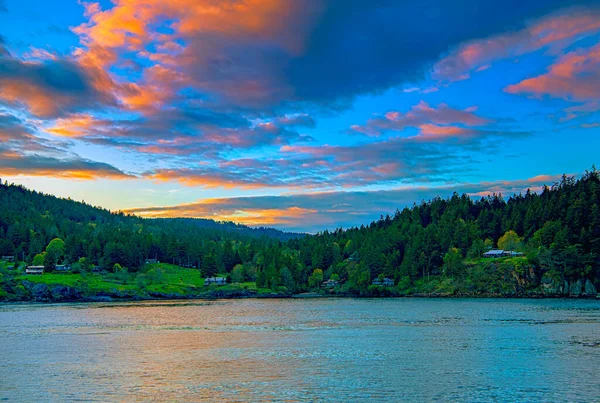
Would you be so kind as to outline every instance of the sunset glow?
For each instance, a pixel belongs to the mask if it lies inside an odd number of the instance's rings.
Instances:
[[[455,192],[480,196],[537,190],[567,174],[580,174],[598,161],[600,117],[600,4],[596,1],[537,0],[525,2],[437,2],[434,10],[403,2],[252,0],[118,0],[97,2],[0,0],[0,178],[38,190],[148,217],[198,217],[309,232],[363,224],[395,210],[438,195],[445,197]]]

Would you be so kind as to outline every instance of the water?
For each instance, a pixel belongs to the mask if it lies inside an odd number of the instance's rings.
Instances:
[[[323,299],[319,300],[233,300],[209,302],[157,302],[106,304],[30,305],[0,305],[0,400],[27,402],[67,401],[184,402],[388,402],[600,402],[600,301],[590,300],[355,299]]]

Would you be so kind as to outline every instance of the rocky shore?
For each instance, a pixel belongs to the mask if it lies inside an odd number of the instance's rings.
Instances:
[[[116,290],[109,292],[101,292],[91,295],[85,293],[77,288],[64,285],[50,285],[26,281],[22,283],[25,290],[19,297],[9,299],[4,302],[25,302],[29,301],[50,303],[67,302],[99,302],[184,299],[226,299],[249,298],[294,298],[303,299],[314,298],[359,297],[444,298],[573,298],[600,299],[597,289],[591,281],[558,282],[550,278],[543,278],[541,287],[536,290],[522,290],[517,292],[495,293],[478,292],[474,293],[420,293],[416,292],[407,294],[357,296],[349,293],[319,293],[315,292],[298,294],[280,293],[260,294],[253,290],[221,290],[217,289],[184,294],[151,292],[137,293]]]

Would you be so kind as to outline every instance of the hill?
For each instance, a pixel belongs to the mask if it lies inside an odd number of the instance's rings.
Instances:
[[[199,287],[205,277],[220,275],[237,284],[230,295],[247,295],[240,289],[271,290],[281,295],[310,291],[338,295],[384,296],[389,295],[594,296],[600,281],[600,174],[594,168],[579,179],[567,177],[538,193],[528,191],[505,199],[499,194],[477,199],[456,194],[446,199],[436,198],[396,212],[366,226],[303,236],[198,219],[147,219],[115,213],[80,203],[30,191],[20,186],[0,185],[0,252],[4,255],[16,255],[22,262],[0,264],[0,297],[7,299],[36,299],[35,285],[68,286],[78,299],[113,290],[111,295],[131,297],[189,297],[205,295]],[[44,265],[46,273],[42,276],[24,275],[25,264]],[[515,252],[499,258],[484,258],[484,253],[494,247]],[[50,274],[58,263],[71,265],[71,274]],[[148,257],[172,264],[144,264]]]
[[[199,246],[192,241],[241,241],[248,242],[253,239],[267,238],[284,241],[304,235],[289,233],[270,228],[253,228],[230,222],[221,222],[205,219],[178,218],[170,219],[146,219],[121,213],[114,213],[102,208],[29,190],[21,186],[5,184],[0,185],[0,255],[15,255],[30,263],[36,254],[41,253],[51,240],[55,238],[63,239],[66,243],[68,262],[74,262],[81,257],[87,257],[94,263],[109,268],[115,263],[124,263],[129,267],[139,267],[145,259],[150,257],[182,263],[184,259],[198,263],[188,255],[180,253],[176,248],[191,250]],[[121,256],[109,256],[115,247],[124,250]],[[214,251],[220,256],[222,251]]]

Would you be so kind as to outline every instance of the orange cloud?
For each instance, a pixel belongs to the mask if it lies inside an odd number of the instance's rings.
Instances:
[[[122,104],[130,109],[150,113],[166,103],[184,85],[211,92],[244,103],[255,102],[275,95],[280,92],[289,94],[288,89],[275,87],[272,75],[267,74],[268,64],[259,64],[256,74],[235,75],[230,56],[223,49],[223,42],[240,43],[266,41],[291,55],[301,55],[311,20],[308,16],[320,12],[321,6],[317,3],[309,5],[279,0],[248,0],[241,2],[226,2],[218,0],[129,0],[118,2],[110,9],[102,10],[98,3],[83,3],[88,21],[72,29],[79,36],[84,48],[77,51],[77,56],[82,64],[104,71],[114,82],[105,78],[98,86],[115,94]],[[126,52],[137,52],[138,56],[154,63],[147,67],[143,67],[142,79],[128,85],[118,84],[119,80],[115,75],[106,73],[110,67],[120,62],[120,55]],[[170,33],[159,32],[158,27],[164,26],[165,21],[171,21],[168,26]],[[296,29],[289,30],[291,20],[295,22]]]
[[[75,138],[80,137],[84,137],[90,134],[90,132],[97,124],[99,120],[88,114],[76,114],[78,115],[73,115],[66,118],[60,118],[55,121],[53,126],[46,128],[46,131],[58,136]]]
[[[136,208],[123,211],[127,213],[133,213],[144,217],[159,218],[187,217],[200,218],[204,218],[223,221],[231,221],[246,225],[256,226],[294,224],[311,215],[318,212],[317,210],[295,206],[284,208],[277,208],[241,207],[233,205],[231,201],[236,199],[206,199],[199,202],[167,207]]]
[[[0,176],[28,176],[84,180],[92,180],[100,178],[111,179],[129,179],[134,177],[123,172],[109,164],[81,159],[58,159],[53,157],[38,155],[28,155],[13,151],[0,152]]]
[[[61,105],[72,104],[76,102],[76,97],[43,90],[37,85],[23,80],[13,79],[11,80],[0,80],[0,86],[2,90],[0,93],[0,98],[11,103],[24,104],[34,115],[44,117],[52,116],[60,109]]]
[[[581,49],[568,53],[558,59],[549,69],[547,73],[532,78],[526,79],[517,84],[508,86],[505,90],[510,93],[525,93],[537,96],[547,95],[571,101],[596,101],[600,95],[600,45],[596,45],[590,48]]]
[[[257,189],[269,187],[277,187],[267,183],[253,182],[240,177],[235,178],[216,172],[212,173],[204,172],[198,173],[191,169],[162,169],[145,175],[146,178],[159,182],[164,182],[177,181],[186,186],[198,186],[206,188],[222,188],[229,189],[233,188],[250,189]]]

